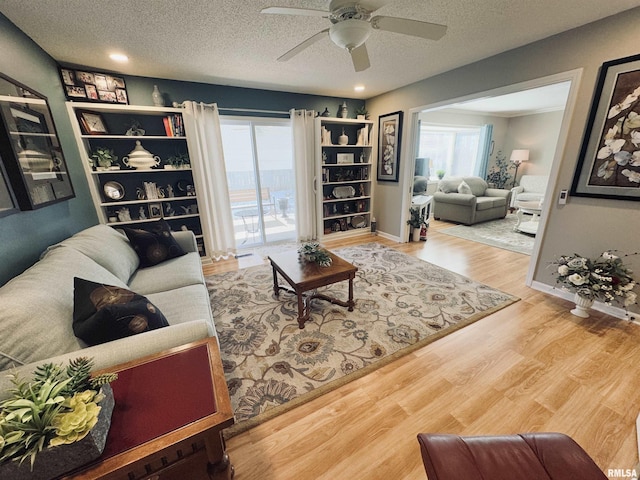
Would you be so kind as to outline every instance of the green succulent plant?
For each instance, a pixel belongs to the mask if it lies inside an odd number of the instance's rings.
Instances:
[[[29,459],[32,469],[38,453],[45,448],[81,440],[95,425],[101,407],[97,405],[103,397],[97,391],[101,386],[116,379],[117,374],[104,374],[92,378],[90,373],[93,363],[89,358],[83,357],[70,361],[67,367],[50,363],[39,366],[33,374],[33,380],[28,382],[14,374],[9,375],[13,385],[10,398],[0,403],[0,463],[7,461],[17,461],[21,463]]]

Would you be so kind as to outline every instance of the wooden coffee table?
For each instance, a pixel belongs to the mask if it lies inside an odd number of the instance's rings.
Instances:
[[[111,479],[134,480],[227,480],[233,478],[233,468],[225,451],[225,446],[221,431],[235,423],[216,338],[212,337],[105,370],[118,373],[119,377],[112,385],[115,401],[111,424],[104,452],[96,461],[63,476],[65,480]]]
[[[304,323],[310,318],[310,303],[312,299],[317,298],[348,308],[348,312],[353,310],[355,303],[353,299],[353,282],[358,268],[332,253],[328,252],[332,259],[332,264],[327,267],[322,267],[312,262],[305,262],[300,259],[297,251],[291,251],[268,256],[273,270],[274,295],[278,298],[280,289],[297,295],[298,315],[298,322],[300,330],[304,328]],[[315,291],[319,287],[331,285],[348,279],[348,301],[343,301]],[[278,272],[291,287],[291,288],[280,286],[278,280]],[[313,290],[309,295],[304,293]]]

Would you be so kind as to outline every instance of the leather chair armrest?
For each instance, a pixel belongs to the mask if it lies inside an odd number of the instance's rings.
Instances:
[[[475,204],[478,198],[471,194],[451,193],[436,192],[434,195],[434,201],[436,202],[471,206]]]

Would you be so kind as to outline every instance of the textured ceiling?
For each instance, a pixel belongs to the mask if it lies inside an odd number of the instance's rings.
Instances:
[[[330,25],[329,20],[318,17],[259,14],[262,8],[275,5],[305,8],[328,9],[329,0],[111,0],[107,2],[88,0],[0,0],[0,11],[59,62],[134,75],[344,97],[367,98],[605,17],[638,6],[638,0],[483,0],[398,0],[387,2],[376,14],[407,18],[449,25],[446,35],[438,42],[375,30],[366,43],[372,67],[362,72],[354,72],[349,55],[325,37],[286,63],[275,61],[278,57],[302,41]],[[130,58],[129,64],[116,64],[107,57],[112,52],[126,53]],[[353,86],[361,83],[367,88],[361,93],[354,93]]]

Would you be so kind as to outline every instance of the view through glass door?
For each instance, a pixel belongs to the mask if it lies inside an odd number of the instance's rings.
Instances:
[[[292,135],[290,121],[274,119],[230,120],[223,118],[221,127],[226,170],[237,249],[295,239],[295,179],[293,170]]]

